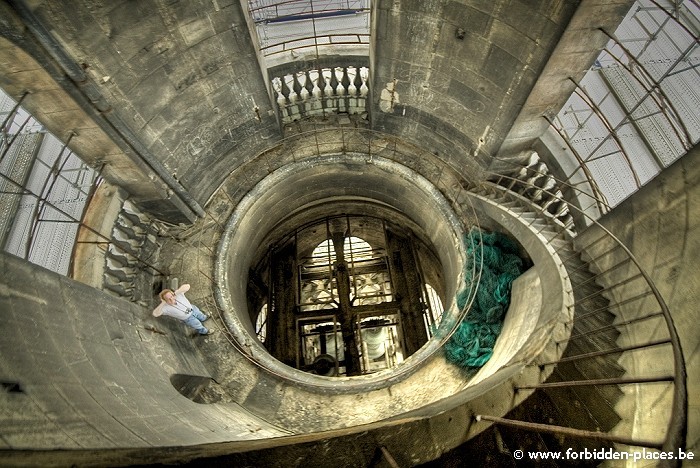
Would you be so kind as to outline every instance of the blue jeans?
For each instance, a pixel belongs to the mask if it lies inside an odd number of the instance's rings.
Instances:
[[[201,334],[207,334],[208,330],[201,322],[205,321],[208,317],[203,314],[197,306],[192,305],[192,311],[189,317],[183,321],[188,326],[196,330]]]

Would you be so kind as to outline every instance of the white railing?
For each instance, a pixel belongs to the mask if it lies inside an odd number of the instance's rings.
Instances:
[[[369,68],[348,66],[346,67],[322,68],[291,73],[280,77],[275,77],[271,80],[282,123],[289,123],[305,117],[319,116],[324,117],[330,114],[361,114],[366,112],[366,104],[369,91]]]

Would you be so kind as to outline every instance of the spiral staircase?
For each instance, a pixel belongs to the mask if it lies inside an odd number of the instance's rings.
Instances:
[[[685,372],[677,334],[665,304],[653,284],[626,247],[601,225],[598,238],[582,240],[576,237],[568,205],[562,197],[562,190],[572,189],[548,174],[543,164],[535,165],[532,158],[524,167],[508,176],[493,174],[492,181],[475,189],[477,194],[506,208],[515,216],[525,219],[544,236],[562,258],[571,284],[575,300],[570,336],[556,345],[566,347],[559,360],[532,362],[541,370],[552,367],[553,373],[541,383],[517,388],[536,390],[527,400],[504,417],[479,414],[476,419],[495,423],[491,428],[440,460],[426,466],[442,466],[466,456],[481,463],[517,466],[512,453],[563,454],[568,450],[579,454],[627,450],[631,456],[641,447],[676,453],[682,448],[674,444],[685,438]],[[604,464],[604,459],[592,461],[580,456],[562,461],[539,458],[535,463],[546,466]],[[635,400],[667,404],[666,410],[640,416]],[[659,414],[670,415],[664,436],[649,429],[655,425]],[[638,365],[662,357],[666,365]],[[651,323],[655,333],[638,331]],[[630,288],[636,282],[643,288]],[[645,429],[637,427],[640,418]],[[670,465],[681,462],[665,461]]]

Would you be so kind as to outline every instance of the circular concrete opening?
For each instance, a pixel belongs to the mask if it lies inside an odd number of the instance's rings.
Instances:
[[[395,162],[375,157],[370,161],[362,154],[342,154],[312,158],[282,167],[263,179],[239,203],[228,222],[218,247],[215,271],[217,288],[216,297],[227,325],[235,339],[251,353],[259,364],[277,375],[311,387],[332,389],[338,391],[378,388],[392,383],[408,375],[439,347],[439,337],[450,323],[454,325],[458,312],[454,299],[462,283],[461,274],[465,259],[463,244],[463,226],[448,202],[433,185],[417,173]],[[410,227],[434,252],[442,269],[444,297],[444,312],[440,329],[427,343],[396,367],[367,375],[348,377],[329,377],[307,373],[284,364],[271,356],[257,337],[249,306],[247,294],[250,271],[273,243],[289,233],[291,229],[323,217],[351,211],[355,214],[388,218]]]

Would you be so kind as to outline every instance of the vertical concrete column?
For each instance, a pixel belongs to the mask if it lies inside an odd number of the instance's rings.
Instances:
[[[295,256],[295,244],[292,242],[273,255],[271,266],[272,270],[272,308],[268,313],[268,336],[266,340],[270,354],[283,363],[296,367],[296,351],[297,347],[296,336],[297,332],[295,323],[296,291],[297,282],[296,277],[297,266]]]
[[[336,257],[335,271],[340,309],[338,316],[341,328],[344,344],[346,349],[345,356],[345,362],[347,376],[359,375],[361,372],[361,360],[355,336],[355,325],[357,321],[350,299],[351,288],[348,267],[345,257],[344,246],[345,236],[344,232],[333,232],[332,239]]]
[[[392,276],[392,286],[396,299],[399,303],[404,341],[405,352],[409,355],[413,354],[425,344],[428,338],[423,322],[423,306],[420,293],[422,287],[417,268],[417,259],[414,255],[410,239],[387,230],[388,249]]]

